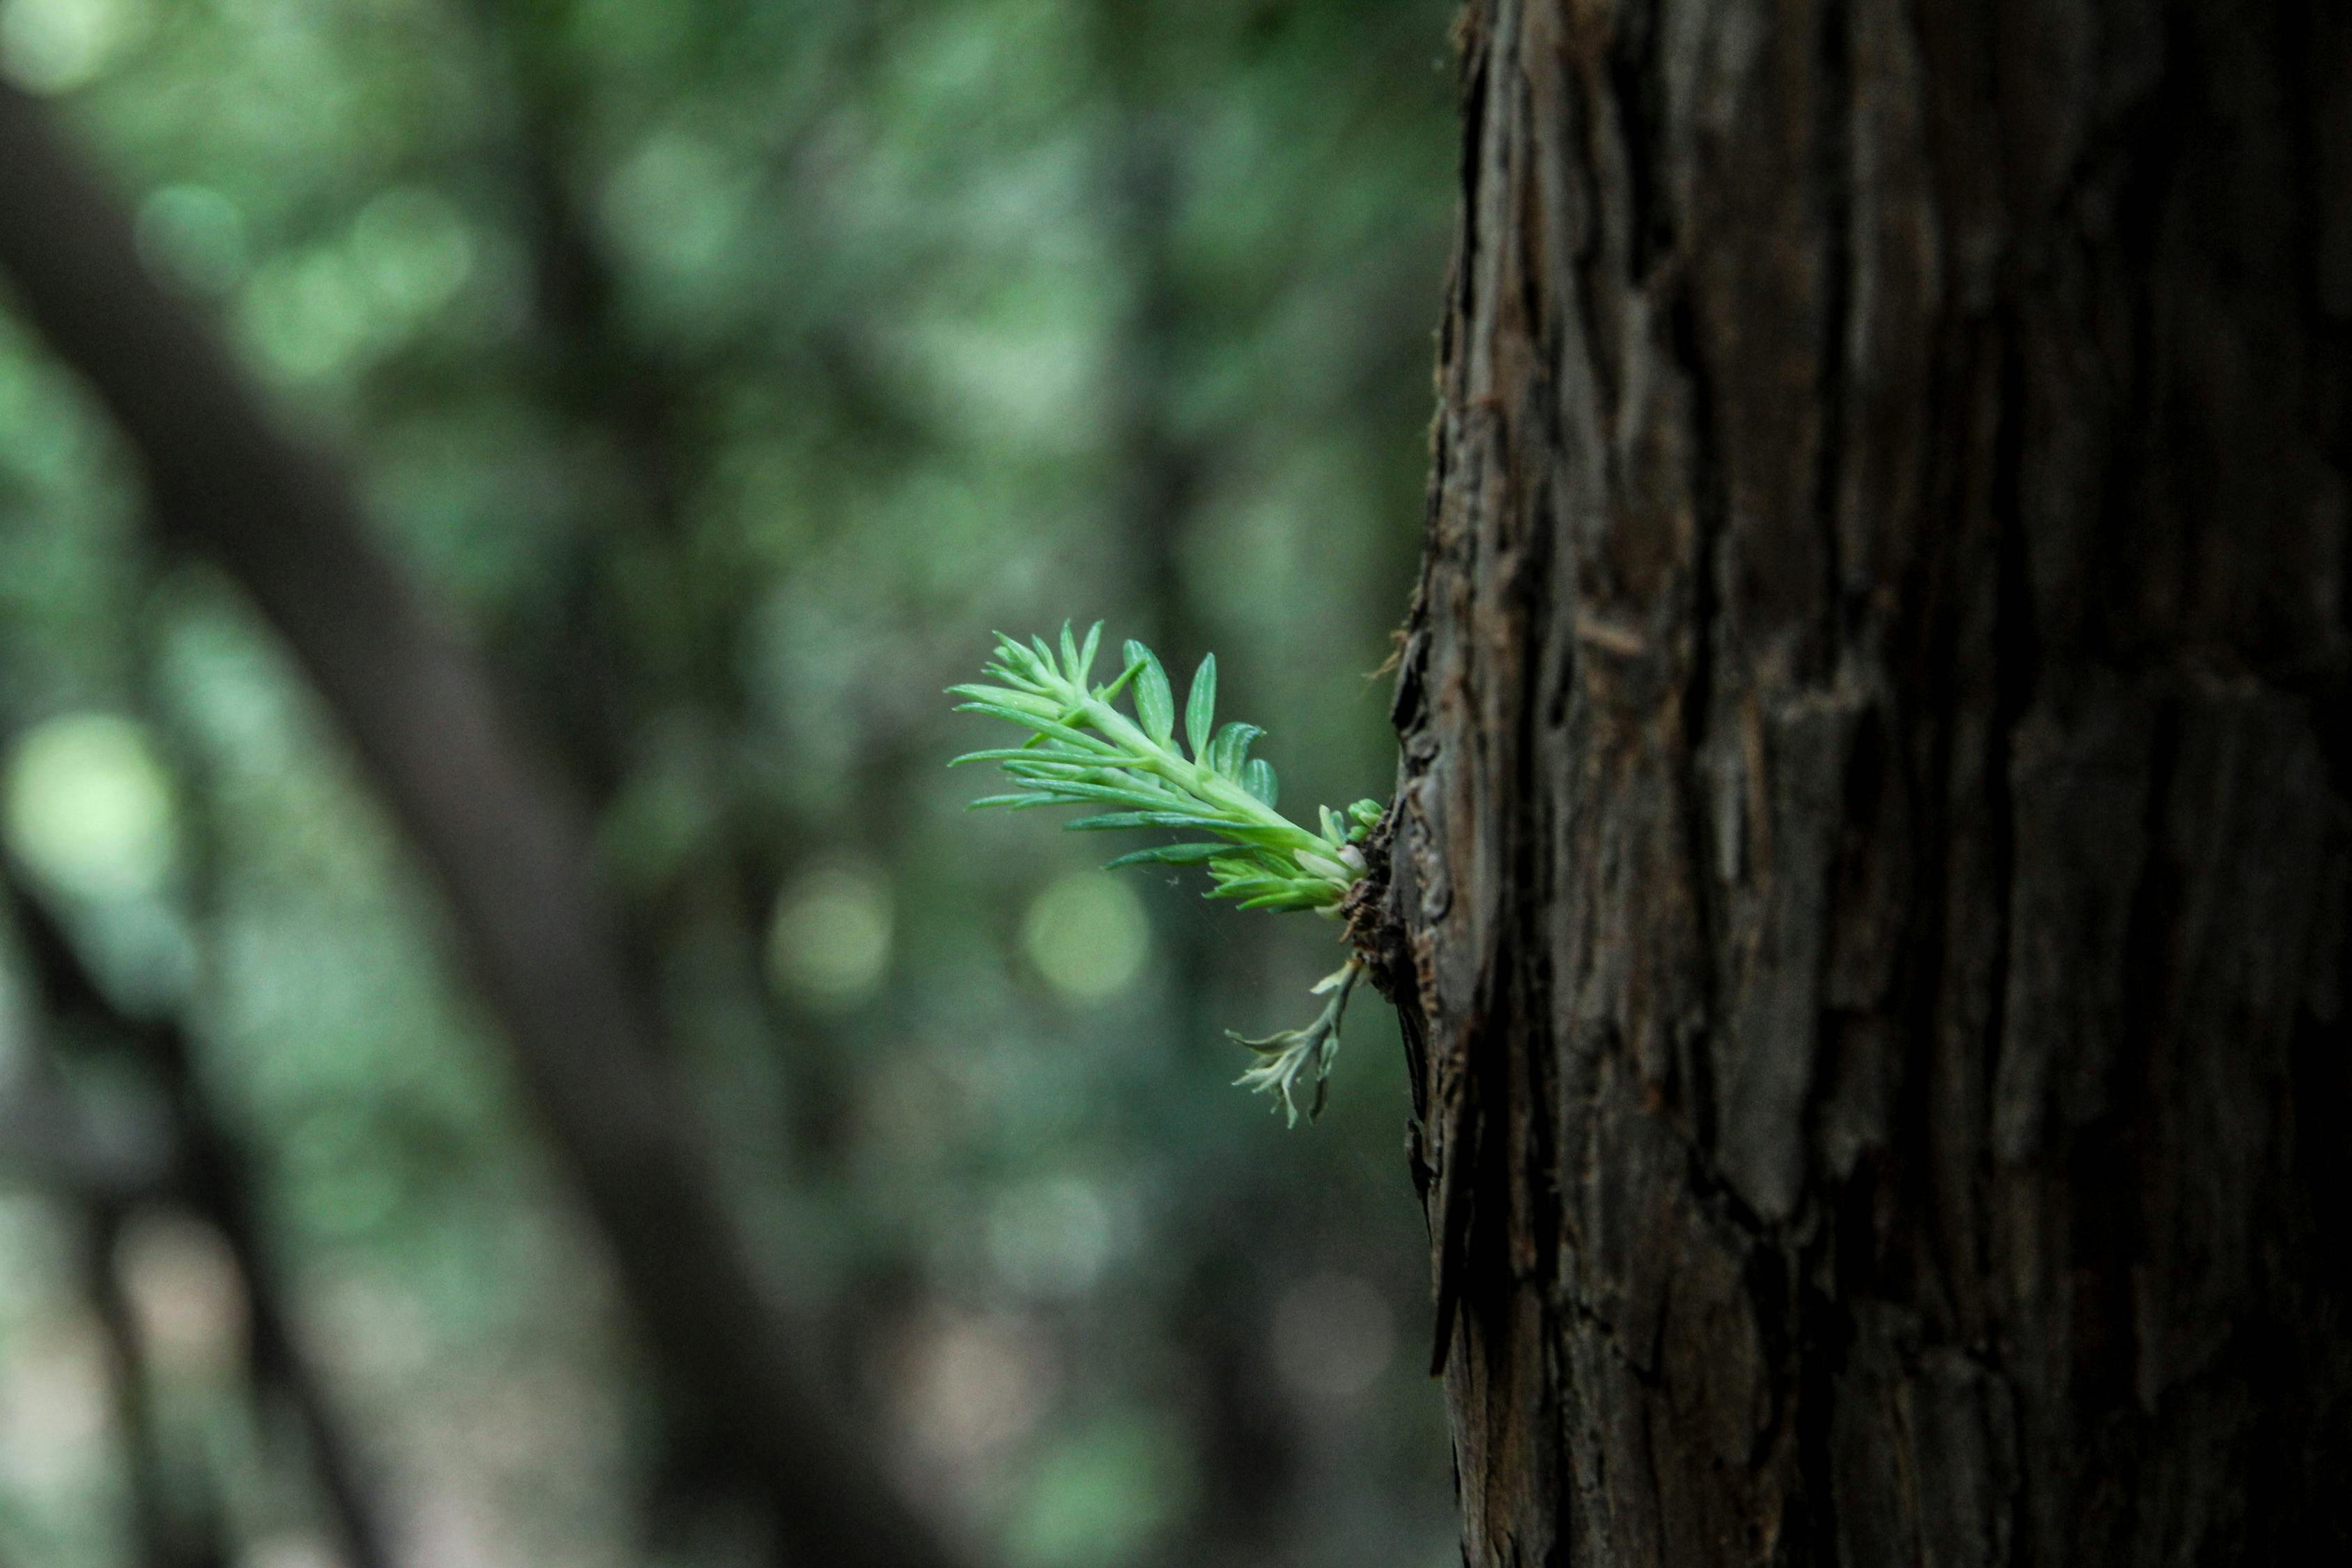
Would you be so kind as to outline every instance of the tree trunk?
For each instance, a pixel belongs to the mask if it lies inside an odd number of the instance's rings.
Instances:
[[[2346,1247],[2320,1223],[2325,1187],[2352,1192],[2345,994],[2352,718],[2347,694],[2347,325],[2352,325],[2352,7],[2251,0],[1478,0],[1463,18],[1464,210],[1444,330],[1427,548],[1396,700],[1405,754],[1391,868],[1390,989],[1406,1017],[1468,1563],[2053,1563],[2352,1561],[2352,1372]]]

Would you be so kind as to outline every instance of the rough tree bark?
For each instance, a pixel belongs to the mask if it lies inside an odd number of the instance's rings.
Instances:
[[[1388,904],[1420,1102],[1413,1144],[1430,1216],[1470,1564],[2185,1563],[2351,1561],[2352,1384],[2346,1251],[2320,1201],[2347,1169],[2347,357],[2352,311],[2352,11],[2254,0],[1475,0],[1460,24],[1465,120],[1461,232],[1444,330],[1427,547],[1395,707],[1406,750]]]

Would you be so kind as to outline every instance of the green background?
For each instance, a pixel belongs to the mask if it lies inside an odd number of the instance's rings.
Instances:
[[[1425,471],[1431,349],[1450,218],[1453,84],[1440,0],[1152,3],[554,0],[0,0],[0,71],[51,99],[134,209],[147,260],[216,322],[285,421],[345,455],[391,547],[492,661],[514,714],[581,797],[730,1192],[781,1290],[822,1326],[810,1354],[950,1528],[1007,1565],[1438,1563],[1454,1561],[1449,1452],[1427,1362],[1427,1247],[1402,1157],[1406,1089],[1392,1024],[1373,998],[1358,1005],[1321,1125],[1296,1131],[1228,1084],[1247,1060],[1223,1035],[1303,1024],[1337,952],[1328,923],[1203,905],[1197,876],[1092,868],[1122,843],[961,805],[994,781],[941,763],[1003,736],[940,696],[1010,633],[1102,616],[1184,672],[1215,648],[1223,714],[1262,723],[1293,815],[1389,789],[1394,763],[1381,666],[1411,589]],[[145,545],[136,472],[84,393],[0,298],[0,809],[18,874],[64,915],[127,1007],[180,1009],[196,1024],[201,1079],[257,1155],[273,1256],[404,1554],[434,1566],[753,1562],[757,1532],[691,1479],[582,1216],[516,1091],[435,898],[316,700],[227,583]],[[131,1561],[121,1441],[74,1195],[0,1162],[0,1562],[72,1568]],[[174,1506],[218,1520],[237,1564],[300,1568],[334,1562],[303,1474],[248,1395],[240,1288],[215,1232],[164,1205],[134,1212],[113,1257],[139,1314]],[[0,977],[0,1101],[55,1068],[93,1127],[134,1144],[155,1121],[152,1084],[51,1060],[21,972]]]

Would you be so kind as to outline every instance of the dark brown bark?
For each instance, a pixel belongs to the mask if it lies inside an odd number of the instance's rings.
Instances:
[[[127,216],[61,147],[33,102],[0,84],[0,264],[27,317],[86,378],[144,465],[155,528],[173,543],[214,560],[251,595],[342,722],[370,776],[441,887],[486,998],[504,1026],[520,1079],[610,1245],[621,1284],[663,1368],[728,1441],[730,1461],[768,1503],[794,1560],[878,1568],[939,1568],[958,1560],[810,1382],[800,1357],[802,1339],[740,1239],[681,1090],[663,1068],[649,1009],[626,973],[579,816],[513,738],[481,669],[370,536],[348,477],[329,456],[284,436],[215,344],[138,266]]]
[[[1388,976],[1422,1051],[1416,1092],[1469,1563],[2323,1562],[2352,1547],[2352,1373],[2346,1266],[2321,1198],[2346,1184],[2347,811],[2347,334],[2352,323],[2352,13],[2280,0],[1482,0],[1463,20],[1463,222],[1444,331],[1428,544],[1396,704],[1405,751],[1391,904],[1406,945]]]

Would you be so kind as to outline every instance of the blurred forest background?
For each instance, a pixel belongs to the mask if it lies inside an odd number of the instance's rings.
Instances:
[[[1380,666],[1411,585],[1454,149],[1443,0],[0,0],[0,75],[43,101],[122,197],[147,268],[217,329],[282,425],[341,455],[378,540],[485,658],[519,730],[586,810],[625,953],[731,1224],[805,1332],[796,1349],[900,1481],[977,1560],[1033,1568],[1127,1564],[1440,1564],[1455,1557],[1444,1412],[1426,1375],[1426,1246],[1401,1157],[1404,1075],[1384,1009],[1359,1007],[1321,1125],[1296,1131],[1230,1085],[1245,1058],[1221,1033],[1303,1023],[1333,928],[1203,905],[1195,878],[1097,871],[1106,841],[961,806],[993,782],[943,760],[999,738],[940,696],[1010,633],[1103,616],[1184,670],[1215,648],[1226,711],[1264,723],[1293,809],[1387,792],[1394,763]],[[0,1563],[81,1565],[719,1564],[775,1560],[771,1521],[728,1477],[730,1436],[659,1376],[601,1229],[469,977],[473,957],[331,714],[230,578],[156,542],[138,461],[0,286],[0,795],[10,890],[0,977]]]

